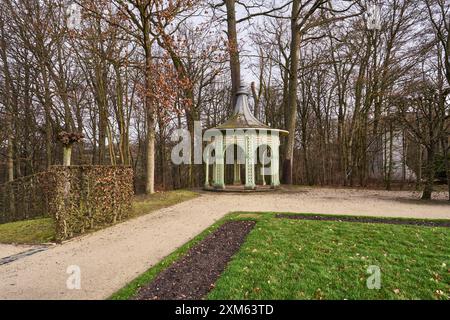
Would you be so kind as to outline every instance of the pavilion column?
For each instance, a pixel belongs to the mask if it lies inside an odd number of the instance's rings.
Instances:
[[[204,186],[205,188],[209,187],[209,158],[208,156],[205,160],[205,181]]]
[[[242,184],[241,183],[241,180],[240,175],[241,177],[240,169],[240,165],[238,160],[235,160],[234,165],[234,175],[233,184],[238,185]]]
[[[264,163],[265,159],[263,159],[263,163],[261,165],[261,169],[262,185],[264,186],[266,185],[265,176],[265,167]]]
[[[274,188],[280,185],[279,174],[279,137],[275,138],[276,137],[272,137],[271,148],[271,178],[271,187]]]
[[[246,135],[245,138],[245,151],[246,155],[245,170],[246,170],[245,175],[245,189],[255,189],[255,160],[253,135]]]
[[[215,151],[216,156],[215,169],[215,174],[214,187],[218,189],[225,189],[224,176],[224,156],[223,139],[221,136],[220,138],[216,138],[216,144],[215,148],[216,152]]]

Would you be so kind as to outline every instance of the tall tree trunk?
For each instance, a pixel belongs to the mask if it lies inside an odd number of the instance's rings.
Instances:
[[[230,58],[230,63],[232,86],[232,100],[231,98],[232,108],[233,108],[236,101],[236,95],[240,85],[241,76],[240,71],[240,65],[238,45],[237,36],[236,23],[235,0],[225,0],[226,7],[227,13],[227,30],[228,42]]]
[[[52,164],[52,145],[53,141],[52,140],[53,134],[52,130],[53,130],[52,126],[51,111],[52,107],[51,94],[49,83],[46,71],[42,70],[43,81],[44,85],[44,101],[45,123],[46,145],[46,164],[47,170]]]
[[[155,155],[155,123],[154,116],[152,108],[146,107],[147,127],[147,134],[146,141],[147,145],[146,164],[146,179],[145,190],[146,194],[152,194],[155,192],[154,187],[154,183],[155,179],[154,175]],[[146,105],[148,106],[151,102],[149,98],[146,98]]]
[[[146,167],[146,177],[145,190],[146,194],[152,194],[156,191],[154,187],[155,181],[155,108],[152,94],[150,93],[152,89],[152,56],[150,36],[150,23],[149,18],[144,20],[144,35],[145,57],[145,103],[147,131],[146,144],[147,142]]]
[[[114,68],[116,76],[116,84],[115,88],[116,92],[116,116],[118,124],[119,132],[119,151],[121,163],[123,165],[130,165],[129,148],[129,137],[128,122],[125,115],[124,94],[123,89],[122,76],[120,72],[120,66],[118,62],[114,63]]]
[[[422,174],[423,162],[423,149],[422,145],[418,143],[417,145],[418,155],[418,164],[417,168],[416,185],[416,190],[419,190],[421,186],[422,182],[423,172]]]
[[[285,155],[283,165],[283,183],[288,184],[292,184],[293,180],[293,160],[296,128],[297,112],[297,89],[298,73],[300,42],[301,36],[299,32],[297,24],[299,8],[300,8],[300,0],[293,0],[291,20],[291,34],[290,55],[289,78],[288,99],[289,113],[287,130],[288,128],[289,134],[285,151]]]
[[[103,66],[96,66],[96,74],[97,100],[99,113],[98,126],[98,164],[105,164],[106,160],[106,148],[107,126],[107,108],[106,85],[106,73],[103,69]]]
[[[347,178],[346,173],[346,165],[345,156],[346,158],[345,152],[344,129],[344,121],[345,119],[343,111],[343,104],[340,98],[339,104],[338,115],[337,134],[338,156],[338,163],[339,173],[342,179],[343,184],[346,185]]]
[[[283,119],[282,117],[283,124],[283,128],[288,131],[289,121],[289,106],[288,99],[289,77],[289,72],[285,71],[283,75],[282,74],[283,84],[283,91],[282,108],[281,110],[283,114]],[[281,143],[279,152],[280,156],[280,160],[283,165],[284,163],[284,158],[286,154],[287,138],[284,134],[280,138]],[[287,68],[289,67],[287,64]],[[280,178],[284,179],[284,177]]]
[[[7,45],[5,40],[4,27],[3,29],[3,22],[0,26],[1,35],[0,44],[1,44],[0,51],[3,64],[4,90],[3,95],[3,99],[6,109],[6,115],[7,144],[7,181],[12,181],[14,178],[14,157],[13,134],[13,116],[11,98],[11,94],[12,86],[7,55]]]
[[[187,112],[186,113],[188,130],[190,135],[191,145],[191,160],[188,166],[188,186],[192,188],[193,187],[195,186],[195,171],[194,156],[195,148],[194,144],[195,140],[195,129],[194,125],[197,118],[196,111],[194,105],[192,104],[191,108],[187,108]]]
[[[83,129],[84,125],[83,124],[83,120],[81,112],[81,108],[78,104],[76,110],[75,114],[77,125],[77,131],[80,135],[83,134]],[[83,140],[82,140],[77,143],[78,157],[78,164],[81,165],[85,164],[84,153],[84,144]]]
[[[392,120],[389,120],[389,153],[388,164],[386,182],[386,190],[390,191],[391,189],[391,185],[393,166],[393,136],[394,134],[393,129]]]
[[[450,202],[450,165],[449,152],[448,139],[447,137],[443,137],[441,144],[442,144],[444,159],[444,167],[446,172],[448,191],[448,199]]]
[[[33,121],[32,106],[32,101],[31,76],[30,72],[31,66],[28,62],[28,58],[26,56],[24,64],[25,68],[24,85],[24,99],[25,121],[25,135],[26,139],[25,146],[25,158],[27,159],[25,165],[24,175],[30,175],[34,173],[34,162],[32,156],[33,143],[31,138],[33,134],[36,130],[35,126],[35,122]]]
[[[159,131],[158,133],[159,137],[159,158],[160,162],[159,171],[161,178],[161,184],[165,191],[167,189],[166,172],[167,172],[166,167],[166,142],[164,129],[163,129],[165,125],[161,110],[161,108],[157,108],[158,115],[157,113],[157,115]]]
[[[426,176],[426,180],[424,188],[421,199],[424,200],[430,200],[433,190],[433,184],[435,176],[435,145],[432,141],[429,146],[426,147],[427,155]]]
[[[14,180],[14,164],[13,159],[14,155],[13,150],[13,134],[11,117],[7,117],[10,119],[6,121],[9,122],[7,130],[8,130],[8,135],[7,156],[7,181],[11,181]]]
[[[402,178],[401,189],[403,189],[403,188],[406,183],[406,174],[407,162],[406,164],[408,151],[406,135],[406,130],[403,130],[402,133]]]

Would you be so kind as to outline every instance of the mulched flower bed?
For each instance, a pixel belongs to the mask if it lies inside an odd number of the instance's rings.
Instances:
[[[382,223],[386,224],[407,225],[423,226],[434,227],[450,227],[450,221],[431,221],[411,219],[385,218],[363,217],[357,217],[335,216],[326,216],[307,214],[277,214],[276,217],[280,218],[306,220],[335,221],[353,222],[364,223]]]
[[[147,285],[141,288],[133,299],[138,300],[179,300],[202,299],[214,286],[214,284],[232,257],[240,248],[246,237],[255,225],[255,221],[228,221],[193,247],[180,259],[164,270],[152,281]]]

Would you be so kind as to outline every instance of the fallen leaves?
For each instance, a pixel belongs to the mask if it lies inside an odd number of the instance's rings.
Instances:
[[[437,289],[438,290],[434,290],[436,291],[434,292],[437,297],[439,298],[443,296],[444,294],[445,293],[441,290]]]
[[[314,298],[318,300],[323,300],[324,298],[324,294],[320,288],[319,288],[315,291]]]

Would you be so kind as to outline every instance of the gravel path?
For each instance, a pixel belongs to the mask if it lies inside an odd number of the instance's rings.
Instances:
[[[7,257],[15,255],[34,248],[36,246],[28,245],[13,245],[15,246],[10,245],[0,244],[0,260]]]
[[[232,194],[206,193],[199,197],[152,213],[85,236],[77,238],[60,245],[50,247],[46,250],[0,266],[0,299],[104,299],[176,249],[229,212],[234,211],[265,211],[364,215],[427,218],[450,218],[450,203],[443,201],[423,202],[416,200],[419,194],[411,192],[394,192],[341,189],[328,189],[310,188],[295,192],[248,194]],[[69,290],[65,284],[69,276],[66,272],[70,265],[79,266],[81,271],[81,289]],[[21,248],[1,245],[0,250],[0,258],[10,252],[19,253]]]

